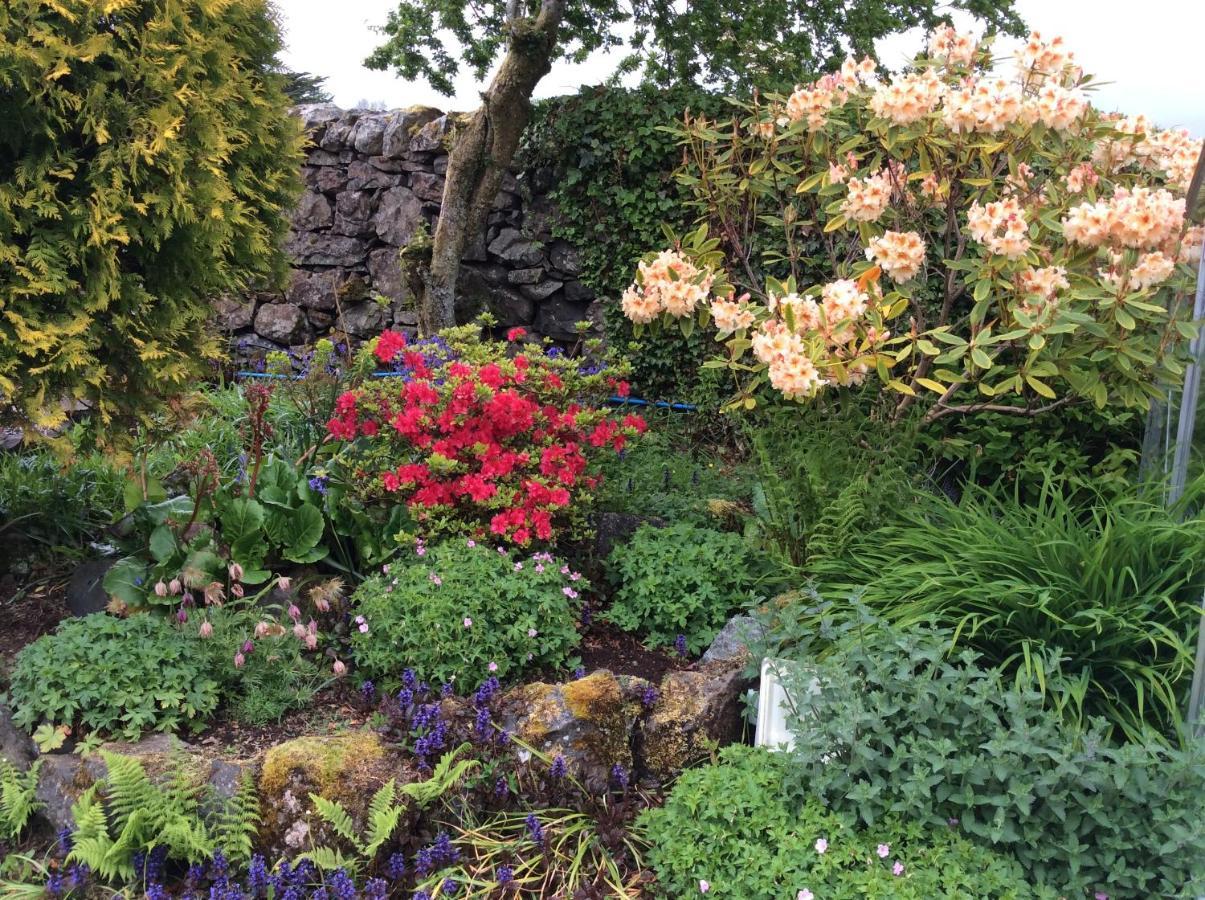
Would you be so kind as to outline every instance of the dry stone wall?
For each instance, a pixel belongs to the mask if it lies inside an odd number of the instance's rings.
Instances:
[[[398,252],[424,228],[433,234],[442,196],[454,116],[426,106],[392,111],[342,110],[329,104],[298,107],[309,140],[303,170],[305,189],[295,209],[286,249],[293,263],[288,284],[282,293],[260,292],[237,298],[223,298],[216,303],[217,326],[230,335],[238,356],[245,357],[275,349],[299,348],[326,334],[365,340],[389,326],[413,331],[417,323],[416,302],[403,276]],[[520,325],[558,340],[572,340],[576,322],[599,319],[593,292],[579,280],[581,269],[578,251],[550,234],[557,212],[548,197],[552,174],[537,172],[521,176],[507,175],[489,216],[486,230],[472,241],[465,255],[458,289],[467,311],[491,310],[503,328]]]

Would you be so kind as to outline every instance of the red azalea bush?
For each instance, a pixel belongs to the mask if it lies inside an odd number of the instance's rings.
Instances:
[[[602,453],[621,451],[629,439],[644,432],[646,423],[637,415],[615,415],[602,405],[607,395],[628,391],[620,370],[608,358],[567,358],[558,348],[516,343],[524,336],[522,329],[511,329],[506,343],[481,340],[477,326],[464,326],[410,344],[399,332],[386,331],[364,349],[373,361],[392,370],[342,394],[327,428],[331,439],[342,443],[336,453],[354,494],[366,503],[404,503],[418,536],[492,535],[525,547],[534,540],[547,542],[579,525],[599,480],[596,464]]]

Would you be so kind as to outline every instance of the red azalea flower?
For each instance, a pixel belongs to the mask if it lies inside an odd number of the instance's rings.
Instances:
[[[373,352],[377,359],[382,363],[387,364],[392,362],[400,351],[406,346],[406,339],[405,334],[391,330],[386,330],[379,337]]]
[[[527,332],[523,327],[513,327],[506,332],[506,339],[511,342],[516,341],[526,336]]]

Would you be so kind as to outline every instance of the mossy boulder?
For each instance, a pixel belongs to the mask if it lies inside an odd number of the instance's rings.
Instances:
[[[740,697],[752,682],[744,675],[745,661],[744,654],[701,665],[695,668],[667,674],[660,685],[657,702],[641,724],[636,743],[641,770],[660,781],[668,780],[691,764],[704,758],[717,746],[734,742],[740,738],[742,729]]]
[[[259,841],[270,854],[292,855],[313,845],[336,844],[337,840],[315,810],[309,795],[315,794],[343,805],[359,829],[363,827],[366,810],[373,794],[391,778],[403,783],[418,777],[396,753],[389,750],[374,732],[357,732],[349,734],[304,736],[272,747],[264,755],[258,783],[262,819]]]
[[[585,677],[561,684],[534,683],[520,686],[506,693],[500,705],[501,724],[518,740],[543,753],[563,755],[572,774],[592,790],[601,790],[607,785],[613,765],[621,765],[628,771],[633,768],[631,739],[636,721],[641,714],[640,695],[650,684],[642,679],[625,676],[617,677],[608,670],[599,670]]]

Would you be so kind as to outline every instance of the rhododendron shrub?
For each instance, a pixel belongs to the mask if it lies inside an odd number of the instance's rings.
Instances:
[[[687,117],[679,132],[689,163],[680,177],[694,189],[703,222],[699,230],[642,262],[621,307],[637,325],[709,325],[728,352],[713,364],[731,369],[743,386],[737,401],[751,407],[762,382],[790,401],[810,398],[826,386],[857,383],[873,372],[898,395],[901,409],[926,396],[929,419],[983,410],[1030,416],[1077,400],[1139,409],[1182,369],[1177,353],[1193,330],[1185,319],[1204,233],[1186,219],[1185,195],[1202,143],[1181,131],[1159,131],[1145,118],[1101,114],[1090,105],[1086,78],[1061,40],[1032,35],[1008,66],[993,66],[989,43],[943,28],[911,71],[883,82],[870,62],[848,60],[842,68],[789,95],[758,98],[727,124]]]
[[[621,366],[606,358],[568,358],[559,348],[520,343],[522,329],[511,330],[505,343],[480,340],[476,326],[464,326],[411,346],[399,332],[386,331],[364,349],[387,373],[341,395],[327,429],[338,444],[334,463],[344,472],[354,495],[367,504],[403,505],[409,513],[408,526],[397,537],[456,534],[501,539],[521,546],[555,540],[561,533],[579,528],[598,480],[597,465],[603,454],[617,452],[646,428],[640,416],[611,412],[603,403],[611,393],[627,394]]]

